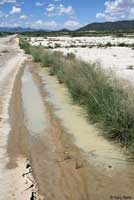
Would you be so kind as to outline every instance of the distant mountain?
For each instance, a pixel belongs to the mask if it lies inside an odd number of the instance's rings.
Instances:
[[[45,30],[40,30],[29,28],[16,27],[10,28],[12,27],[0,27],[0,32],[6,32],[17,33],[21,32],[19,33],[24,32],[30,32],[43,31],[47,31]]]
[[[61,29],[56,32],[70,32],[70,30],[63,28],[65,29]]]
[[[92,23],[85,26],[81,28],[76,30],[77,31],[86,31],[107,30],[119,30],[134,29],[134,20],[123,20],[125,21],[108,22],[96,23]],[[50,33],[54,32],[57,33],[60,32],[58,33],[62,32],[60,33],[72,32],[69,30],[64,28],[64,29],[53,31],[42,29],[34,29],[27,27],[29,28],[17,27],[0,27],[0,32],[9,32],[13,33],[30,32],[52,32]],[[75,32],[74,30],[73,32]]]
[[[101,30],[119,30],[123,29],[121,30],[128,29],[134,29],[134,20],[126,20],[124,21],[109,22],[97,23],[92,23],[85,26],[77,30],[78,31],[86,31]]]

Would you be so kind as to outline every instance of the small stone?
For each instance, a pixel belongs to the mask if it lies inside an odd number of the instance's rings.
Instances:
[[[70,160],[71,158],[70,154],[68,152],[64,152],[65,157],[64,155],[64,160]]]
[[[32,192],[32,194],[30,198],[30,200],[36,200],[36,192]]]
[[[26,169],[30,168],[31,166],[32,165],[28,164],[26,165]]]
[[[78,169],[82,168],[83,166],[83,164],[82,163],[77,161],[76,164],[75,168]]]

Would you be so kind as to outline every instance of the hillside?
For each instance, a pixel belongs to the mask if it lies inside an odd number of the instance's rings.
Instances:
[[[129,21],[131,20],[127,21],[122,21],[110,22],[96,23],[92,23],[85,26],[77,30],[78,31],[83,31],[98,30],[119,30],[123,29],[121,30],[126,29],[134,29],[134,20]]]
[[[5,32],[16,33],[27,32],[31,32],[44,31],[48,31],[46,30],[34,29],[27,27],[28,28],[18,27],[0,27],[0,32]]]

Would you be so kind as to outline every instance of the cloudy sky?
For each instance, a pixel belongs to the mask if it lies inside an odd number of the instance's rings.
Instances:
[[[121,20],[134,19],[134,0],[0,0],[0,26],[6,26],[15,27],[20,26],[24,27],[39,28],[49,29],[53,30],[62,28],[75,29],[89,23],[95,22],[112,21]]]

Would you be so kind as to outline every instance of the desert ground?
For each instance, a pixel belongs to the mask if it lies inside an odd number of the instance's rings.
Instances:
[[[72,103],[71,98],[67,89],[64,84],[60,84],[55,76],[50,76],[48,72],[47,68],[41,68],[39,63],[34,63],[31,56],[27,55],[19,48],[17,35],[0,39],[0,136],[0,200],[30,200],[34,199],[43,200],[87,200],[134,199],[134,161],[131,155],[123,148],[118,144],[105,139],[100,129],[88,121],[82,108]],[[134,54],[132,49],[127,47],[87,48],[76,47],[72,48],[62,46],[68,44],[71,38],[50,38],[46,39],[38,38],[28,38],[32,45],[47,45],[46,43],[52,42],[61,43],[61,48],[52,49],[52,51],[57,50],[62,50],[65,54],[72,51],[78,57],[87,61],[94,62],[99,61],[104,68],[111,70],[119,76],[128,80],[134,80],[133,75],[134,72],[129,67],[134,65]],[[89,42],[103,42],[106,38],[82,38],[78,38],[87,44],[87,39]],[[127,38],[120,39],[113,42],[120,42],[133,43],[133,39]],[[35,197],[31,197],[34,193]]]
[[[134,50],[131,48],[125,46],[134,44],[134,39],[132,36],[126,35],[126,37],[115,37],[111,36],[91,37],[50,37],[44,38],[38,37],[40,38],[34,37],[28,38],[28,39],[33,46],[42,46],[50,48],[55,51],[62,51],[65,55],[69,53],[74,53],[78,59],[81,59],[87,62],[94,63],[98,63],[102,67],[111,73],[111,72],[116,76],[125,80],[129,80],[132,84],[134,81],[134,73],[133,69],[134,65]],[[111,47],[107,46],[107,44],[111,44]],[[124,44],[124,47],[120,45]]]

